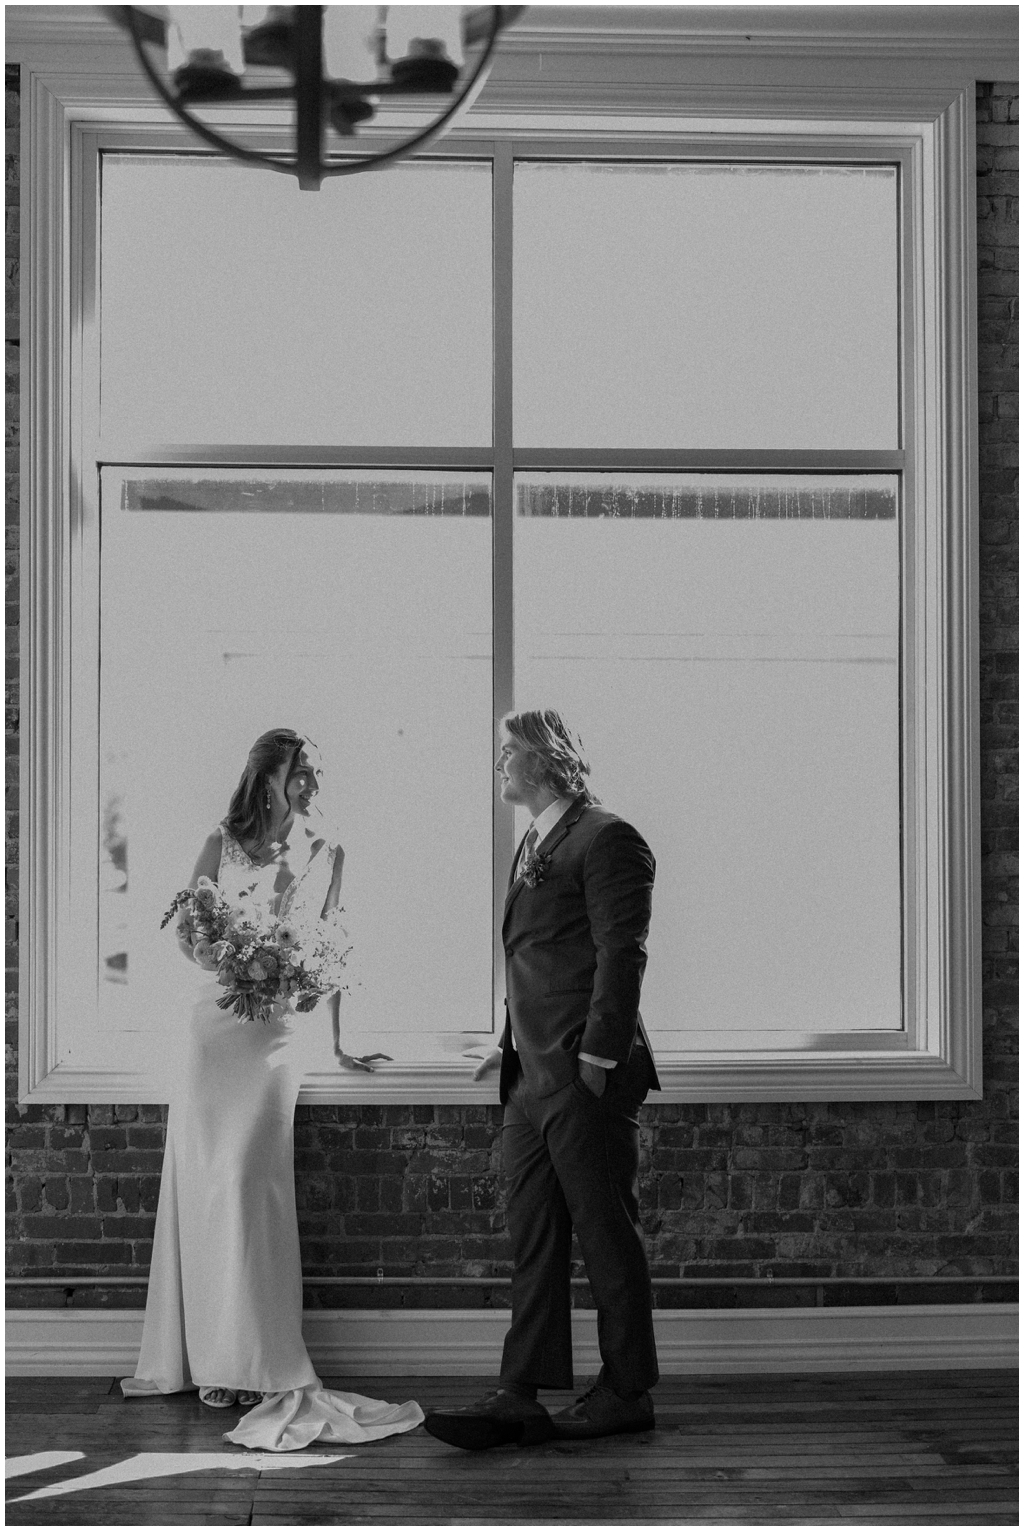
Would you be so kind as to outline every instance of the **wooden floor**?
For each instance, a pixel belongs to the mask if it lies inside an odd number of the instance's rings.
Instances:
[[[233,1447],[220,1438],[237,1416],[204,1409],[194,1394],[124,1401],[112,1379],[11,1379],[7,1385],[8,1525],[552,1525],[686,1524],[781,1525],[1016,1525],[1016,1374],[1005,1370],[667,1378],[656,1389],[657,1429],[644,1435],[469,1454],[435,1441],[421,1429],[367,1446],[314,1447],[303,1453],[268,1456]],[[332,1385],[396,1401],[415,1396],[425,1407],[469,1401],[487,1389],[488,1378],[347,1378]],[[549,1408],[572,1396],[545,1394]]]

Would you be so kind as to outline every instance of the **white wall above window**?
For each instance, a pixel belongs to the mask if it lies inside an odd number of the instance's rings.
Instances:
[[[713,85],[793,82],[815,89],[847,77],[852,85],[914,87],[928,82],[947,85],[1018,78],[1018,7],[1012,4],[812,5],[547,6],[533,5],[502,38],[498,66],[486,90],[492,94],[513,80],[563,90],[567,83],[629,81],[669,92],[683,80]],[[89,62],[105,71],[138,72],[127,38],[98,5],[6,5],[5,10],[7,54],[14,61],[51,65],[63,52],[66,70],[81,67],[84,47],[95,50]]]

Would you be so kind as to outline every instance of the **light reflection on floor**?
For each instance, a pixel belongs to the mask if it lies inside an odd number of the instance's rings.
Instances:
[[[154,1452],[140,1453],[91,1473],[37,1489],[10,1502],[20,1502],[64,1495],[142,1480],[212,1470],[266,1471],[332,1465],[347,1459],[350,1454],[295,1451],[286,1453],[273,1453],[236,1450],[232,1452]],[[14,1476],[58,1466],[84,1458],[85,1453],[51,1451],[10,1459],[7,1476]]]
[[[68,1451],[54,1450],[7,1458],[5,1462],[5,1477],[9,1479],[33,1472],[42,1471],[78,1460],[84,1459],[85,1453],[81,1451]]]

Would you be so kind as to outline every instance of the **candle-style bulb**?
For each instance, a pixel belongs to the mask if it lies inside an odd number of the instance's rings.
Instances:
[[[454,88],[464,60],[462,38],[462,8],[447,6],[399,6],[387,7],[387,49],[393,81],[410,91],[449,92]]]
[[[168,68],[181,100],[195,101],[221,99],[239,94],[242,88],[243,63],[240,8],[236,6],[168,6],[167,36]]]

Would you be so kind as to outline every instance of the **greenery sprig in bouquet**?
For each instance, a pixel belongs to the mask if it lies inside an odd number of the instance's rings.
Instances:
[[[160,925],[163,929],[176,914],[180,916],[175,932],[190,944],[194,960],[203,969],[217,972],[218,981],[227,991],[217,1002],[220,1008],[233,1011],[240,1023],[269,1019],[274,1008],[291,1002],[297,1012],[310,1012],[324,996],[345,988],[343,973],[350,946],[345,946],[346,933],[340,921],[341,910],[333,910],[307,927],[287,918],[271,918],[247,897],[257,885],[240,895],[238,904],[230,904],[216,884],[207,877],[199,877],[196,889],[185,889],[176,894]]]

